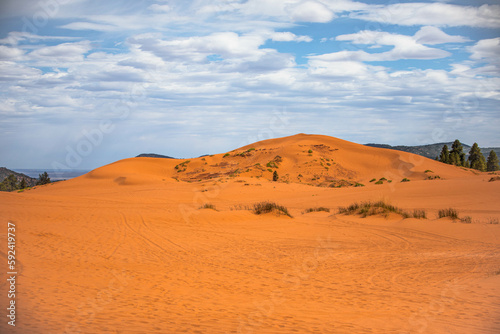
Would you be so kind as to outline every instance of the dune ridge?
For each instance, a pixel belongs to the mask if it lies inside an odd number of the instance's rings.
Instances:
[[[500,182],[488,182],[492,175],[447,165],[407,153],[368,147],[325,136],[301,135],[262,141],[221,154],[185,160],[172,159],[134,158],[118,161],[71,180],[43,186],[20,193],[0,193],[0,222],[12,221],[18,226],[18,321],[15,329],[0,321],[0,333],[385,333],[498,333],[500,329]],[[405,218],[397,214],[366,216],[338,214],[338,208],[359,202],[380,200],[407,211],[426,210],[427,219]],[[246,209],[262,201],[272,201],[287,208],[292,217],[270,213],[257,215]],[[471,224],[438,216],[439,209],[456,208],[460,217],[471,216]],[[0,283],[0,305],[7,304],[7,283]],[[0,255],[6,258],[6,233],[0,230]],[[272,182],[273,171],[278,171],[279,181]],[[331,211],[307,211],[318,206]],[[369,181],[385,178],[379,185]]]

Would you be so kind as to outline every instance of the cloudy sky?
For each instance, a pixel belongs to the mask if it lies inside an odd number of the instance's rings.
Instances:
[[[360,143],[368,142],[416,145],[459,139],[467,145],[477,141],[480,146],[500,146],[500,4],[498,0],[400,1],[364,0],[121,0],[2,0],[0,6],[0,165],[10,168],[71,168],[88,169],[146,152],[185,157],[224,152],[258,140],[301,133],[325,134]]]

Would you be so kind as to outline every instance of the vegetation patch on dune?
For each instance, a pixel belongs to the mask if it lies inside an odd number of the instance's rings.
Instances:
[[[217,211],[216,207],[214,207],[216,206],[210,203],[207,203],[203,205],[198,209],[211,209]]]
[[[338,212],[339,214],[354,215],[361,215],[362,218],[375,215],[382,215],[386,216],[390,213],[395,213],[400,215],[404,218],[412,218],[423,219],[427,218],[425,210],[415,210],[411,213],[383,201],[379,201],[375,202],[368,202],[354,203],[346,207],[339,207]]]
[[[309,208],[304,211],[303,213],[320,212],[330,212],[330,209],[325,207],[312,207],[314,208]]]
[[[273,212],[279,215],[285,215],[289,217],[293,217],[289,213],[287,208],[281,205],[275,204],[277,203],[271,202],[266,201],[264,202],[255,203],[253,206],[252,212],[257,215],[269,213],[273,213]]]
[[[448,217],[452,219],[457,220],[459,219],[457,210],[453,208],[449,208],[445,209],[442,209],[438,211],[438,216],[439,218],[443,218]]]

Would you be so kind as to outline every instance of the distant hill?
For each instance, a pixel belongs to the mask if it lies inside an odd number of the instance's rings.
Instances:
[[[438,155],[439,156],[444,145],[446,144],[451,151],[452,142],[446,142],[442,143],[438,143],[425,145],[415,146],[402,146],[404,145],[393,146],[385,144],[375,144],[373,143],[365,144],[365,146],[390,149],[407,152],[420,155],[431,159],[435,159]],[[491,150],[496,151],[494,152],[500,157],[500,148],[481,148],[481,151],[487,160],[487,158]],[[471,148],[471,146],[462,143],[464,153],[468,154]]]
[[[142,153],[144,154],[140,154],[137,156],[135,157],[142,158],[140,157],[155,158],[163,158],[172,159],[176,159],[176,158],[168,156],[158,154],[150,153]]]
[[[32,178],[24,174],[13,171],[8,169],[4,167],[0,167],[0,182],[4,182],[2,181],[8,177],[8,176],[12,174],[16,176],[17,181],[19,182],[24,178],[26,181],[27,185],[31,187],[36,185],[37,180],[36,178]]]

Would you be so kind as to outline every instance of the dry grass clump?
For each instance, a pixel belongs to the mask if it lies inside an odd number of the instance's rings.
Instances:
[[[427,219],[426,211],[422,209],[415,209],[413,212],[413,218],[420,219]]]
[[[362,219],[366,217],[380,214],[387,215],[391,212],[401,215],[404,218],[410,218],[410,214],[403,210],[399,208],[387,203],[383,201],[379,201],[375,202],[370,202],[354,203],[347,207],[339,207],[339,214],[352,214],[361,215]]]
[[[312,207],[314,208],[309,208],[304,211],[304,213],[317,212],[323,211],[326,212],[330,212],[330,209],[325,207]]]
[[[211,209],[217,211],[216,207],[214,207],[216,206],[210,203],[207,203],[203,205],[198,209]]]
[[[264,201],[266,202],[255,203],[253,206],[252,212],[257,215],[269,213],[273,212],[278,214],[279,215],[283,214],[289,217],[293,217],[289,213],[287,208],[281,205],[275,204],[277,203],[272,202]]]
[[[457,220],[459,219],[457,210],[453,208],[450,208],[446,209],[442,209],[438,211],[438,217],[441,218],[448,217],[454,219],[452,220]]]

